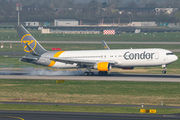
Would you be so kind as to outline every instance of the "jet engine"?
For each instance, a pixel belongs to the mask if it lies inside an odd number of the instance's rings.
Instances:
[[[94,64],[94,69],[95,69],[99,71],[110,71],[111,69],[111,64],[108,62],[101,62],[97,63],[95,66]]]

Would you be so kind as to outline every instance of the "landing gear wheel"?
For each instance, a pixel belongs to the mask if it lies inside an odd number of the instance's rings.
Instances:
[[[163,69],[162,73],[165,74],[166,74],[166,69],[167,65],[162,65]]]
[[[91,76],[94,76],[94,72],[90,72]]]
[[[164,70],[161,72],[164,74],[166,74],[166,71]]]
[[[106,71],[100,71],[99,70],[98,75],[104,75],[104,76],[108,74],[108,72]]]
[[[100,71],[99,70],[98,75],[102,75],[102,72]]]
[[[93,76],[95,74],[92,72],[86,72],[85,71],[84,76]]]
[[[89,74],[89,72],[85,72],[84,75],[84,76],[88,76]]]
[[[94,74],[94,72],[89,72],[89,76],[93,76]]]

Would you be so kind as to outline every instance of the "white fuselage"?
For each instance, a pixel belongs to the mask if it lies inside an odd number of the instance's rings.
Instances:
[[[111,67],[140,67],[157,66],[166,65],[171,63],[177,60],[178,59],[176,55],[172,54],[172,52],[168,50],[162,49],[118,49],[116,50],[93,50],[75,51],[65,51],[58,56],[57,55],[58,58],[71,59],[78,59],[86,61],[87,60],[96,60],[98,64],[99,61],[114,61],[117,63]],[[50,67],[65,68],[77,68],[77,64],[76,63],[72,64],[68,64],[60,62],[54,62],[56,63],[52,66]],[[53,52],[48,52],[43,54],[42,57],[44,56],[44,57],[48,56],[49,57],[53,57],[55,53],[55,51],[51,51]]]

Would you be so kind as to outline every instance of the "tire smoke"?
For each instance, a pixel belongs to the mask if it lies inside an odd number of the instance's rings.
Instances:
[[[85,72],[80,69],[72,71],[68,70],[57,70],[57,71],[46,69],[39,69],[29,68],[25,68],[24,71],[27,72],[27,75],[40,76],[77,76],[85,74],[83,73]]]

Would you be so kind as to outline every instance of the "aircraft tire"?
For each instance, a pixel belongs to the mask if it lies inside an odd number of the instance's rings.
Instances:
[[[90,72],[90,75],[93,76],[94,76],[94,72]]]
[[[92,72],[86,72],[85,71],[84,76],[93,76],[95,74]]]
[[[161,72],[164,74],[166,74],[166,71],[164,70]]]
[[[85,76],[89,76],[89,72],[85,72],[84,75]]]
[[[102,75],[107,75],[109,73],[106,71],[102,73],[104,74]]]
[[[98,75],[102,75],[102,72],[100,71],[99,70]]]
[[[100,71],[99,70],[98,75],[103,75],[104,76],[108,74],[108,72],[106,71]]]

